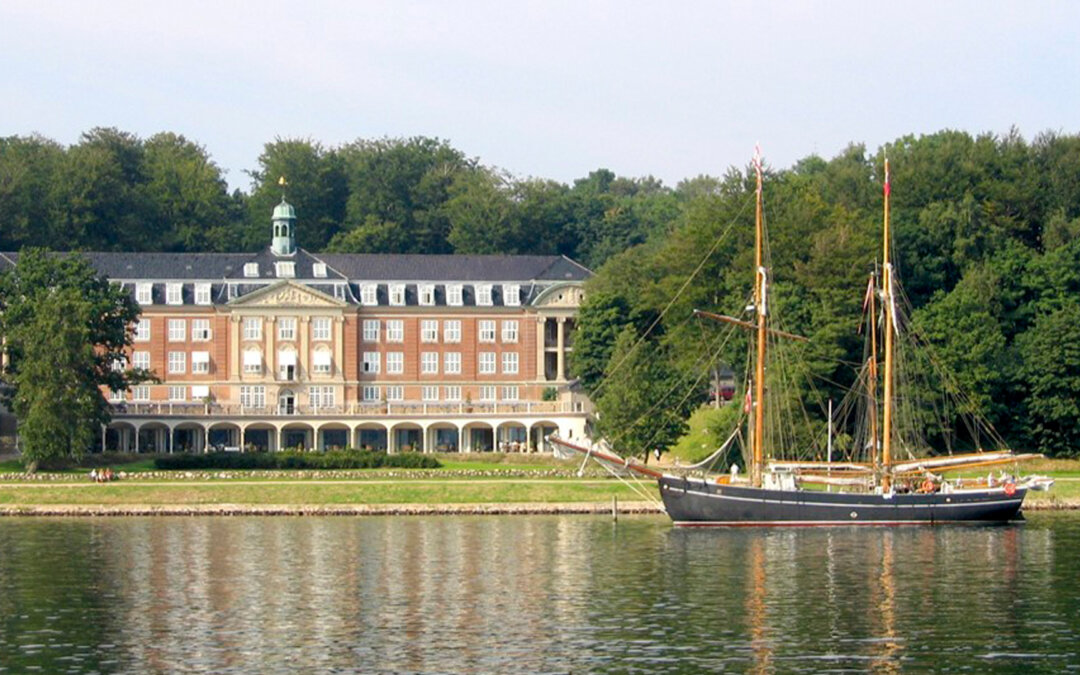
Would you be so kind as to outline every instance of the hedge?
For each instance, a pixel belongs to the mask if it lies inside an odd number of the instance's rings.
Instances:
[[[160,470],[234,469],[239,470],[266,469],[270,470],[291,469],[348,469],[403,468],[432,469],[441,467],[441,463],[432,456],[415,453],[390,454],[370,451],[347,450],[321,453],[288,451],[269,453],[249,453],[221,452],[205,454],[178,454],[159,457],[154,460],[155,467]]]

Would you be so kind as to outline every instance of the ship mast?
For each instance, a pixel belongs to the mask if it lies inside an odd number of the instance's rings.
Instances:
[[[885,160],[883,235],[883,281],[885,317],[884,326],[884,402],[881,463],[884,469],[881,484],[882,490],[888,492],[891,486],[890,466],[891,460],[893,384],[894,376],[893,369],[894,305],[892,271],[890,259],[890,224],[889,220],[890,180],[888,159]]]
[[[757,355],[754,380],[755,389],[754,404],[753,464],[751,470],[751,480],[754,487],[761,487],[764,461],[763,443],[764,411],[764,375],[766,344],[766,325],[767,307],[766,303],[767,281],[766,271],[763,262],[763,248],[764,232],[762,211],[763,207],[762,172],[760,149],[756,148],[753,162],[756,175],[755,257],[755,271],[754,306],[757,313]]]
[[[878,351],[876,293],[876,274],[871,274],[867,292],[867,303],[869,311],[870,354],[868,360],[868,374],[867,381],[868,387],[869,437],[871,446],[870,457],[871,463],[876,469],[880,467],[878,453],[878,408],[877,389],[878,367]]]

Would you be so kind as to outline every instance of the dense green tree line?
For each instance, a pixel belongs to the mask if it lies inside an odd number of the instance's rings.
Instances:
[[[652,178],[628,179],[601,169],[569,185],[542,179],[517,179],[480,163],[444,141],[428,138],[360,140],[330,149],[308,139],[278,139],[265,145],[248,192],[229,192],[221,170],[202,146],[177,134],[161,133],[144,140],[115,128],[96,128],[69,148],[39,136],[0,138],[0,250],[16,250],[29,245],[65,250],[170,251],[255,251],[268,243],[269,214],[284,194],[298,208],[300,244],[309,250],[345,252],[565,254],[588,265],[598,265],[611,255],[661,232],[681,215],[680,195]]]
[[[284,191],[300,213],[299,244],[312,251],[565,254],[598,271],[582,313],[573,366],[600,406],[602,428],[621,426],[636,452],[667,445],[680,428],[677,420],[702,399],[712,362],[737,363],[747,347],[743,337],[717,346],[712,329],[688,318],[695,307],[738,314],[749,298],[752,263],[753,184],[749,170],[733,168],[720,176],[697,176],[670,188],[651,178],[631,179],[601,169],[571,183],[506,175],[436,138],[360,140],[332,148],[307,139],[278,139],[265,145],[247,191],[229,192],[221,171],[203,146],[176,134],[164,133],[145,139],[114,129],[93,129],[69,148],[39,136],[0,138],[0,251],[36,246],[75,250],[233,251],[258,249],[268,242],[268,215]],[[861,360],[861,292],[880,250],[883,158],[888,154],[893,172],[892,212],[897,264],[914,311],[910,326],[932,345],[974,407],[1014,446],[1057,454],[1080,453],[1080,322],[1080,135],[1044,134],[1029,142],[1016,133],[998,135],[946,131],[930,135],[903,137],[873,152],[854,144],[829,160],[814,155],[766,173],[767,220],[771,243],[772,297],[785,328],[811,338],[801,355],[801,377],[835,398],[854,378],[852,364]],[[639,416],[659,416],[658,432],[629,431]],[[675,384],[693,385],[695,396],[666,398]],[[938,428],[927,433],[951,443]]]

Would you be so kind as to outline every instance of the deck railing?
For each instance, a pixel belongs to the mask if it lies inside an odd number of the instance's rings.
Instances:
[[[336,406],[315,406],[295,404],[287,407],[271,406],[256,407],[227,403],[169,402],[129,402],[111,405],[113,416],[129,416],[240,417],[351,416],[378,417],[470,415],[549,414],[569,414],[585,412],[584,404],[579,402],[521,401],[517,402],[487,402],[475,403],[453,402],[408,402],[354,403]]]

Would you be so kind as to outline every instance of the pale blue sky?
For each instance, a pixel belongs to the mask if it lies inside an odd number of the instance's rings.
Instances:
[[[6,0],[0,5],[0,136],[37,132],[68,144],[93,126],[115,126],[145,137],[162,130],[176,131],[206,146],[233,186],[248,189],[247,169],[254,168],[263,144],[277,137],[309,137],[332,146],[361,137],[428,135],[446,139],[468,155],[515,173],[570,181],[602,166],[626,176],[656,175],[670,185],[699,173],[721,174],[730,164],[744,165],[759,141],[770,164],[783,167],[813,152],[832,158],[850,141],[865,142],[871,150],[906,133],[923,134],[946,128],[1003,133],[1015,124],[1029,139],[1042,130],[1080,133],[1080,2],[691,2],[481,1],[227,2],[61,2]]]

